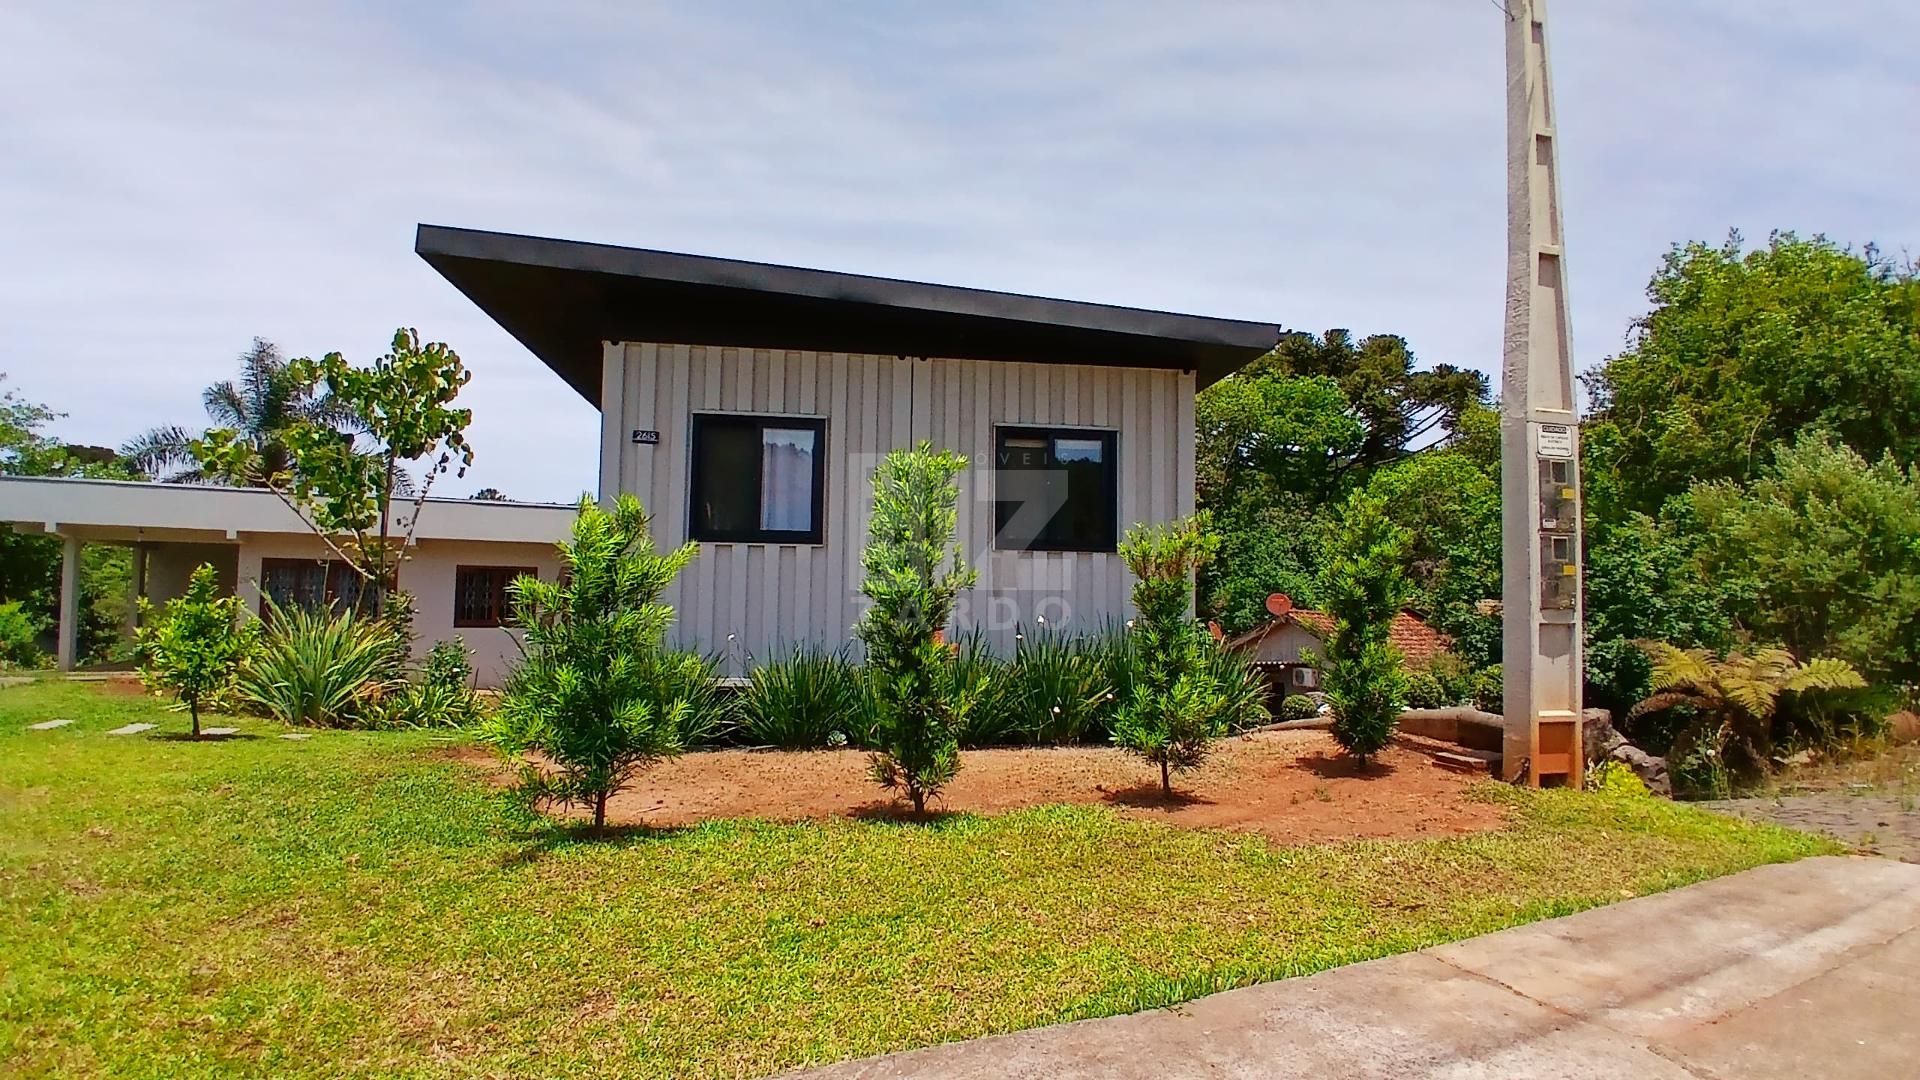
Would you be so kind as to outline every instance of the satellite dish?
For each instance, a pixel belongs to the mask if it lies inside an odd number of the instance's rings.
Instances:
[[[1293,602],[1287,594],[1281,593],[1270,594],[1266,602],[1265,607],[1274,618],[1285,618],[1293,609]]]

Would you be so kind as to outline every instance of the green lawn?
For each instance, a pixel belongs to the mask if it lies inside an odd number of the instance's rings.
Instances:
[[[1511,829],[1474,838],[1278,849],[1259,839],[1133,822],[1096,808],[1045,808],[994,818],[959,816],[928,826],[854,822],[784,826],[744,821],[595,841],[518,813],[424,734],[323,732],[295,743],[261,720],[238,721],[255,738],[200,744],[103,732],[135,719],[182,731],[185,718],[80,685],[45,683],[0,690],[0,1073],[78,1075],[737,1076],[1130,1009],[1414,948],[1830,848],[1824,841],[1648,800],[1487,789],[1511,806]],[[56,716],[77,721],[57,731],[25,732],[24,725]]]

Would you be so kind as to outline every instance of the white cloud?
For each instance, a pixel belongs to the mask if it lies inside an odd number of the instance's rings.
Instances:
[[[375,355],[397,324],[452,341],[472,367],[478,461],[470,481],[524,497],[566,498],[594,483],[597,415],[410,252],[416,221],[531,232],[1281,322],[1405,333],[1423,359],[1497,367],[1503,241],[1501,15],[1485,0],[1346,4],[636,5],[92,5],[47,1],[0,13],[0,367],[22,391],[67,410],[66,437],[111,444],[154,422],[197,420],[197,395],[257,333],[296,351]],[[1920,247],[1920,214],[1904,190],[1917,165],[1915,76],[1903,50],[1920,37],[1920,13],[1896,0],[1817,8],[1788,2],[1632,3],[1553,6],[1555,57],[1578,354],[1589,363],[1615,349],[1659,255],[1671,241],[1790,227],[1898,249]]]

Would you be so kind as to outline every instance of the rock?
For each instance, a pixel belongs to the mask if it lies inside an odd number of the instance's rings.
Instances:
[[[239,729],[234,727],[203,727],[200,733],[203,738],[225,738],[239,734]]]
[[[112,736],[120,736],[136,734],[153,729],[157,726],[152,723],[130,723],[121,727],[109,731],[105,734]]]
[[[28,730],[40,731],[56,729],[73,723],[72,719],[59,718],[28,725]]]
[[[1902,710],[1887,716],[1888,738],[1897,745],[1920,743],[1920,714],[1910,710]]]
[[[1615,749],[1627,744],[1627,740],[1612,725],[1610,715],[1607,710],[1595,708],[1584,710],[1582,728],[1586,757],[1589,764],[1607,760]]]

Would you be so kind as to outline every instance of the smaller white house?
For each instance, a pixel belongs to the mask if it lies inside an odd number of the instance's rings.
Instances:
[[[1321,688],[1317,657],[1323,654],[1334,627],[1333,617],[1323,612],[1294,608],[1286,594],[1273,594],[1266,603],[1270,619],[1226,643],[1228,648],[1246,653],[1251,663],[1267,677],[1270,692],[1277,697],[1313,692]],[[1391,642],[1400,652],[1408,669],[1424,669],[1450,650],[1451,640],[1408,612],[1397,613],[1389,632]]]
[[[69,478],[0,477],[0,521],[21,532],[45,532],[65,540],[58,655],[63,671],[74,666],[79,553],[83,544],[115,544],[134,552],[134,594],[159,604],[182,593],[193,570],[203,563],[214,565],[224,588],[241,596],[248,611],[259,615],[268,596],[283,606],[318,606],[351,594],[356,578],[301,518],[266,490]],[[416,602],[414,655],[423,656],[436,642],[460,636],[471,650],[478,685],[496,686],[519,653],[506,608],[506,583],[524,572],[553,580],[560,570],[556,544],[568,536],[576,511],[568,505],[428,498],[396,581]]]

